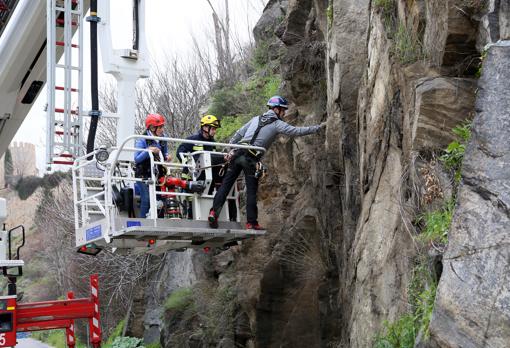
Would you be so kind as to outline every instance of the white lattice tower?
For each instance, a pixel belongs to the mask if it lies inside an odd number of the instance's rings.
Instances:
[[[83,123],[82,119],[83,79],[83,38],[82,21],[83,11],[82,0],[47,0],[47,95],[48,99],[47,116],[47,165],[58,164],[72,164],[75,158],[82,154],[82,131]],[[57,61],[58,53],[63,51],[62,64]]]

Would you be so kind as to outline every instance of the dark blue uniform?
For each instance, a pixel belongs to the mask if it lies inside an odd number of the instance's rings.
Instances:
[[[177,155],[178,159],[182,162],[182,160],[180,154],[183,153],[191,153],[197,151],[216,151],[216,150],[215,146],[208,145],[194,144],[187,143],[183,143],[178,147],[177,151]],[[202,132],[202,131],[197,132],[199,133],[192,135],[185,139],[188,140],[195,140],[209,142],[214,142],[214,139],[207,139],[203,137]]]
[[[186,143],[182,143],[177,150],[177,156],[180,162],[181,160],[182,162],[180,154],[183,153],[191,153],[197,151],[217,151],[215,146],[209,145],[196,144]],[[224,159],[223,155],[211,155],[211,161],[213,166],[212,170],[213,178],[214,185],[212,185],[208,194],[212,194],[214,187],[220,185],[222,181],[222,177],[219,175],[220,169],[219,165],[224,163]],[[229,209],[231,221],[236,221],[237,209],[235,203],[235,201],[229,200]],[[206,139],[203,137],[202,130],[197,133],[185,139],[190,140],[194,140],[210,142],[214,142],[214,139]],[[187,179],[191,179],[188,175],[188,169],[184,167],[183,172],[183,178]],[[204,180],[203,173],[197,180]]]

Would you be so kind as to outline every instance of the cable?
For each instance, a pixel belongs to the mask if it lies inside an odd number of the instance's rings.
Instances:
[[[99,110],[98,85],[98,54],[97,31],[97,23],[101,20],[97,15],[97,0],[91,0],[90,5],[90,16],[86,19],[90,24],[90,33],[91,65],[91,96],[92,108],[88,115],[92,118],[91,119],[87,142],[87,153],[93,152],[94,148],[95,139],[99,117],[101,116],[101,112]],[[89,160],[93,159],[91,154],[88,159]]]
[[[133,22],[134,20],[133,27],[133,50],[138,50],[139,46],[139,0],[132,0],[134,1],[133,6]]]

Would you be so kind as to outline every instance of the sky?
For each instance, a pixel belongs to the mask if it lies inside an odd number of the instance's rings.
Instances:
[[[206,0],[146,0],[146,37],[151,59],[157,62],[164,61],[165,56],[177,56],[185,59],[192,54],[192,34],[204,45],[211,39],[212,27],[212,12]],[[15,136],[13,141],[20,141],[34,143],[36,147],[37,166],[41,173],[45,168],[46,114],[44,110],[46,103],[46,90],[44,87],[35,103],[20,129]],[[240,42],[248,42],[251,30],[261,16],[266,0],[229,0],[231,26],[238,34]],[[111,0],[111,14],[112,36],[114,49],[131,47],[132,25],[132,17],[131,0]],[[224,0],[210,0],[219,14],[224,14]],[[90,73],[86,58],[84,70],[84,83],[89,85]],[[84,24],[84,44],[88,47],[88,24]],[[90,98],[85,87],[84,106],[85,110],[90,104]],[[100,81],[106,78],[100,66]],[[88,51],[85,47],[84,57],[90,56]],[[34,129],[41,130],[34,133]]]

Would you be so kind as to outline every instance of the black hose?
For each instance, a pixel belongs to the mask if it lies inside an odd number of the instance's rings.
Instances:
[[[139,0],[134,0],[133,7],[133,50],[138,50],[139,46]]]
[[[93,152],[94,148],[95,138],[97,129],[98,121],[101,114],[99,110],[98,85],[98,60],[97,27],[97,23],[101,20],[97,15],[97,0],[90,0],[90,16],[86,18],[90,25],[90,48],[91,54],[90,58],[91,62],[91,99],[92,107],[89,113],[91,119],[87,142],[87,153]],[[90,160],[92,156],[88,158]]]

